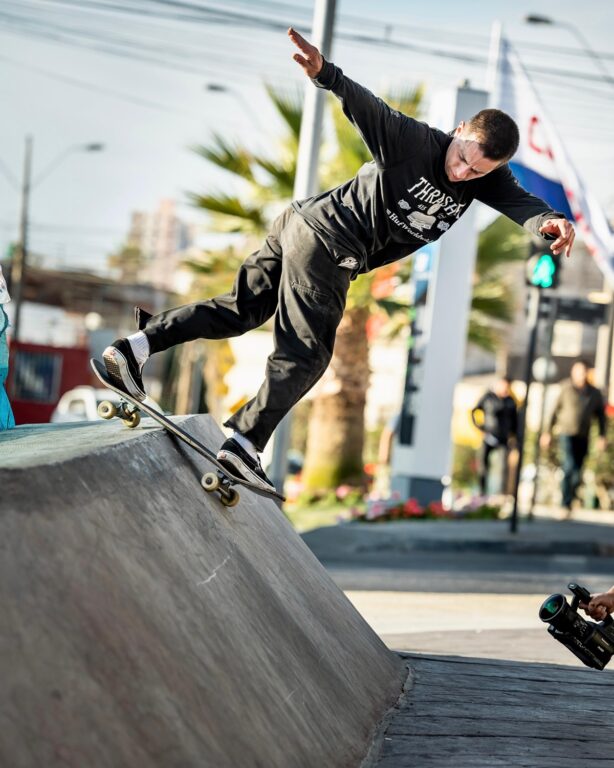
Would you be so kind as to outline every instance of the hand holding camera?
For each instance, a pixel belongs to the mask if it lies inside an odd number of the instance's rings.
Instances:
[[[614,652],[614,619],[609,615],[614,609],[614,591],[591,597],[590,592],[578,584],[572,583],[567,586],[574,596],[570,605],[563,594],[552,594],[542,605],[539,612],[540,619],[549,625],[547,630],[555,639],[563,644],[587,666],[601,670],[608,664]],[[578,610],[579,606],[583,608],[594,618],[604,617],[598,623],[586,620],[579,615]]]
[[[614,612],[614,586],[607,592],[592,596],[590,602],[587,604],[581,602],[580,607],[589,615],[593,618],[599,620],[603,620],[610,614]]]

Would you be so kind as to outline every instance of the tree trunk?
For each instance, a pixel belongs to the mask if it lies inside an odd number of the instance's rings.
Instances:
[[[306,456],[303,474],[303,482],[306,490],[314,491],[336,488],[340,483],[361,484],[364,480],[363,468],[364,412],[369,376],[366,322],[370,312],[367,308],[356,307],[346,311],[338,329],[333,357],[330,365],[316,389],[309,421]]]

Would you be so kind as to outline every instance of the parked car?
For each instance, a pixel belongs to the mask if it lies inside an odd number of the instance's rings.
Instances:
[[[97,412],[98,405],[104,401],[119,402],[121,397],[111,390],[82,385],[74,388],[63,394],[51,416],[50,422],[59,423],[86,421],[96,421],[101,419]],[[159,405],[149,397],[147,403],[158,411],[163,412]]]

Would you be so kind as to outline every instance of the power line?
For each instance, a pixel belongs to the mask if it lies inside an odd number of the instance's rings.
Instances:
[[[121,14],[144,14],[154,18],[171,18],[177,21],[185,21],[215,24],[236,24],[259,27],[273,31],[286,30],[286,24],[272,18],[238,12],[215,6],[200,4],[183,0],[153,0],[121,5],[103,0],[41,0],[47,5],[64,6],[95,9],[99,12]],[[402,43],[388,37],[376,38],[370,35],[346,32],[341,29],[336,37],[351,42],[409,50],[426,55],[483,65],[488,58],[484,55],[477,55],[458,49],[437,48],[405,39]],[[534,71],[561,77],[598,82],[604,82],[606,78],[594,74],[540,67],[530,67]],[[122,46],[122,39],[109,40],[113,46]],[[73,30],[69,33],[87,35],[85,31]],[[175,53],[167,47],[164,53],[171,54]]]

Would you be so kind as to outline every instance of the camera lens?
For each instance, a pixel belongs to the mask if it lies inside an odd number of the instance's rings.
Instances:
[[[549,597],[542,605],[539,612],[539,616],[542,621],[547,622],[551,621],[560,611],[563,606],[566,602],[564,596],[560,594],[556,594]]]

